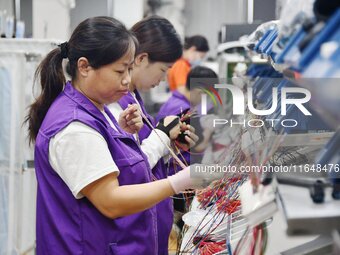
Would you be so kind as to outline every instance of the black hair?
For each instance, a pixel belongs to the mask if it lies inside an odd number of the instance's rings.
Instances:
[[[214,85],[218,83],[218,77],[216,73],[211,69],[206,67],[200,66],[198,66],[194,68],[189,71],[186,82],[186,87],[188,90],[196,88],[207,88]]]
[[[194,46],[195,47],[197,51],[202,52],[208,52],[209,50],[209,45],[207,40],[204,36],[198,35],[194,35],[196,36],[186,37],[185,40],[184,45],[184,49],[188,49]]]
[[[68,58],[67,72],[69,73],[72,79],[75,79],[77,74],[77,62],[79,58],[84,57],[89,61],[90,66],[95,69],[114,62],[126,54],[133,46],[138,48],[138,42],[131,32],[120,22],[112,17],[97,17],[89,18],[80,23],[75,29],[72,34],[69,41],[62,44],[57,48],[51,51],[43,60],[38,67],[35,73],[35,80],[38,79],[41,85],[41,92],[35,102],[30,106],[28,115],[25,120],[28,124],[30,142],[34,142],[44,118],[49,108],[58,95],[62,92],[66,81],[63,71],[62,64],[63,58]]]
[[[340,0],[325,1],[323,0],[317,0],[314,2],[313,9],[313,10],[317,19],[323,21],[327,21],[329,17],[331,17],[334,12],[340,7]]]
[[[137,38],[139,43],[137,54],[144,53],[148,53],[148,57],[150,61],[157,62],[168,62],[166,63],[174,62],[182,56],[182,45],[179,36],[176,31],[172,24],[166,19],[159,16],[154,15],[149,17],[145,18],[134,25],[131,29]]]

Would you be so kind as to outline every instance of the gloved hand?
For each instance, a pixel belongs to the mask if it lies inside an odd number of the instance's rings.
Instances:
[[[172,187],[176,194],[187,189],[201,189],[207,187],[212,181],[223,178],[224,174],[222,171],[222,173],[214,171],[215,172],[209,171],[205,171],[208,165],[199,164],[195,164],[185,168],[174,175],[167,177]]]
[[[131,134],[138,133],[143,126],[143,122],[139,108],[137,104],[134,104],[130,105],[120,114],[118,122],[121,128],[125,131]]]
[[[177,138],[181,131],[180,128],[180,120],[178,116],[168,116],[160,120],[156,127],[156,129],[158,129],[162,131],[166,134],[167,134],[170,139],[173,140]]]
[[[197,143],[199,139],[195,132],[195,128],[192,126],[185,123],[181,123],[180,125],[180,129],[181,131],[179,135],[176,139],[181,145],[180,149],[187,150],[190,148],[194,147]]]

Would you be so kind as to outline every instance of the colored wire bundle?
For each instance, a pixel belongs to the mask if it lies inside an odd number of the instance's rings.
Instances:
[[[227,174],[221,179],[216,181],[204,190],[197,191],[197,198],[200,203],[199,207],[207,211],[206,215],[212,215],[211,219],[207,221],[205,216],[200,222],[191,236],[186,242],[182,250],[182,254],[202,254],[201,244],[213,241],[227,243],[227,248],[231,253],[231,247],[230,243],[226,238],[226,232],[223,237],[215,235],[215,230],[219,228],[228,217],[227,216],[238,211],[240,206],[237,189],[246,179],[250,178],[255,186],[261,184],[261,172],[257,173],[243,173],[237,172]],[[239,168],[245,165],[255,165],[260,166],[267,163],[282,142],[283,136],[277,136],[273,139],[269,130],[261,144],[253,143],[254,153],[241,150],[241,139],[235,139],[233,143],[227,147],[229,153],[225,152],[219,154],[217,163],[227,165],[233,164]],[[234,254],[249,254],[253,255],[258,254],[264,254],[266,247],[268,234],[264,224],[253,229],[247,228],[244,233],[244,235],[240,240]],[[241,131],[240,135],[244,134]]]
[[[239,200],[232,200],[234,199],[227,201],[222,200],[218,200],[216,203],[217,207],[217,211],[222,211],[227,214],[229,215],[237,211],[239,208],[241,204],[241,201]]]
[[[214,189],[210,187],[208,191],[209,196],[212,202],[213,201],[212,197],[218,198],[215,202],[219,200],[224,201],[229,201],[227,202],[220,202],[219,208],[217,211],[217,205],[214,203],[210,206],[206,208],[206,214],[198,225],[194,232],[187,241],[182,251],[182,254],[191,253],[189,254],[194,254],[195,251],[199,251],[200,246],[202,242],[214,240],[215,242],[222,241],[226,244],[225,235],[224,233],[222,236],[217,236],[213,233],[223,224],[228,224],[228,215],[227,211],[236,211],[236,207],[239,206],[238,202],[235,202],[234,197],[237,197],[237,190],[239,186],[242,182],[242,180],[235,181],[232,177],[229,184],[226,180],[221,180],[214,183],[215,186],[221,189]],[[222,189],[221,183],[228,183],[228,185],[223,185],[224,190]],[[208,215],[212,216],[210,220],[207,220]],[[217,196],[217,191],[219,193]]]
[[[205,241],[200,243],[199,250],[200,255],[212,255],[216,253],[220,252],[226,249],[226,245],[225,242],[205,242]]]
[[[268,236],[268,232],[265,223],[264,223],[252,228],[254,229],[247,228],[243,235],[237,244],[233,254],[236,255],[244,254],[249,255],[264,255],[267,247]],[[248,253],[243,253],[246,251]]]
[[[203,190],[197,192],[196,196],[200,204],[200,208],[204,209],[210,206],[216,205],[216,211],[222,211],[229,215],[234,212],[240,207],[241,203],[237,198],[239,196],[235,195],[234,197],[228,198],[228,186],[235,185],[242,180],[239,178],[229,178],[228,182],[218,181],[214,183],[215,187],[210,186]]]

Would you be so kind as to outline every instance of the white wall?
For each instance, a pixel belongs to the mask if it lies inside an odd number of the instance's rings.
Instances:
[[[33,38],[43,38],[64,40],[68,40],[70,33],[70,15],[69,0],[33,0]]]
[[[185,4],[186,3],[184,16],[186,21],[185,32],[185,36],[191,36],[196,34],[200,34],[204,36],[208,39],[211,51],[209,53],[210,56],[213,56],[216,52],[216,48],[218,44],[218,33],[220,29],[222,24],[228,24],[245,23],[247,20],[246,11],[247,9],[246,0],[214,0],[210,1],[204,0],[186,0]]]
[[[198,34],[205,36],[208,39],[211,51],[209,53],[210,56],[215,56],[218,43],[218,33],[222,24],[226,24],[245,23],[247,20],[247,0],[169,0],[167,1],[163,0],[163,5],[156,12],[157,14],[166,18],[173,24],[176,30],[183,40],[185,36],[190,36]]]
[[[125,24],[127,28],[131,28],[134,24],[143,18],[144,8],[144,1],[142,0],[113,0],[113,17],[117,19]]]
[[[183,43],[184,41],[185,31],[185,27],[186,17],[184,16],[183,15],[185,7],[185,0],[176,0],[174,1],[164,1],[166,2],[161,8],[157,10],[157,15],[159,15],[166,18],[167,19],[172,23],[175,28],[177,33],[178,33],[182,40]]]
[[[13,1],[11,0],[0,0],[0,10],[5,10],[7,11],[7,15],[14,15],[13,10],[14,6],[13,5]]]
[[[70,6],[71,0],[33,0],[33,38],[44,38],[64,40],[68,39],[73,29],[85,18],[113,13],[113,16],[124,23],[129,28],[138,21],[143,18],[144,10],[144,0],[103,0],[97,1],[91,0],[79,0],[75,1],[77,7],[71,11]],[[113,1],[112,11],[107,9],[109,1]]]
[[[70,11],[71,19],[71,32],[75,29],[78,24],[87,18],[88,18],[96,16],[104,16],[108,15],[108,0],[76,0],[76,7]]]
[[[144,1],[142,0],[86,0],[76,0],[76,8],[71,10],[71,32],[80,22],[89,17],[100,16],[112,16],[125,24],[129,28],[137,22],[143,18],[144,10]]]

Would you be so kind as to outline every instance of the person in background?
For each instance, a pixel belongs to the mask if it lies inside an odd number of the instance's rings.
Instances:
[[[41,93],[31,106],[26,120],[29,125],[29,140],[35,143],[35,169],[37,180],[36,255],[83,254],[138,254],[159,255],[157,218],[161,217],[155,205],[168,197],[185,189],[199,187],[206,180],[190,179],[189,167],[173,176],[152,182],[151,170],[145,155],[131,134],[137,132],[142,126],[142,120],[137,106],[128,107],[120,116],[119,121],[126,131],[123,130],[105,105],[117,101],[127,93],[131,79],[130,74],[133,64],[138,43],[132,32],[128,31],[122,23],[110,17],[93,17],[85,20],[76,27],[69,40],[50,52],[37,68],[36,77],[40,79]],[[179,132],[179,121],[171,127],[163,122],[162,131],[173,135]],[[68,71],[71,77],[71,81],[66,82],[62,65],[63,59],[68,59]]]
[[[183,54],[181,58],[177,60],[170,70],[169,69],[167,79],[170,91],[174,91],[180,88],[184,87],[187,79],[187,76],[191,68],[199,65],[206,55],[209,50],[209,46],[208,42],[206,38],[200,35],[196,35],[194,36],[185,38]]]
[[[207,89],[212,88],[214,84],[217,84],[219,80],[217,75],[214,71],[209,68],[201,66],[197,66],[191,70],[188,74],[187,79],[185,85],[183,89],[174,91],[168,101],[162,105],[156,117],[156,121],[158,121],[166,116],[171,115],[176,115],[180,116],[185,113],[190,111],[197,111],[199,106],[201,102],[201,94],[204,93],[203,89]],[[202,149],[199,143],[194,148],[199,151],[204,150],[204,146]]]
[[[151,147],[144,147],[143,152],[147,155],[156,155],[160,152],[164,151],[164,144],[158,139],[161,138],[163,142],[167,142],[174,141],[177,137],[170,137],[165,135],[161,132],[157,132],[158,136],[154,134],[153,130],[157,123],[155,122],[153,117],[149,115],[144,106],[144,103],[139,92],[146,92],[155,87],[162,81],[165,80],[166,74],[168,70],[178,58],[182,57],[182,46],[178,35],[173,26],[167,19],[157,16],[150,16],[140,21],[133,26],[131,30],[138,39],[139,45],[136,56],[132,73],[132,77],[129,89],[129,93],[123,97],[116,103],[109,105],[109,108],[114,116],[118,117],[121,113],[131,105],[137,103],[142,113],[152,126],[145,122],[143,127],[136,136],[142,145],[147,138],[155,141]],[[160,216],[157,220],[158,228],[158,239],[159,255],[168,254],[168,241],[173,222],[173,207],[172,200],[169,198],[156,205]],[[153,178],[159,180],[167,178],[168,174],[164,160],[157,157],[152,162],[151,166]],[[181,125],[182,132],[187,132],[186,143],[182,146],[193,146],[198,138],[191,127],[186,125]],[[158,122],[166,121],[171,122],[174,118],[178,119],[178,116],[166,116]]]
[[[218,76],[214,71],[206,67],[200,66],[192,68],[188,75],[185,85],[182,89],[174,91],[168,101],[162,105],[156,118],[157,121],[169,115],[176,115],[180,116],[191,111],[195,111],[200,104],[202,89],[208,89],[218,82]],[[202,155],[200,153],[204,151],[207,147],[212,133],[211,129],[204,129],[201,125],[200,116],[190,117],[187,121],[190,125],[194,127],[199,138],[197,145],[190,149],[190,152],[194,152],[193,156],[187,151],[181,151],[182,156],[184,157],[185,161],[190,162],[200,163],[202,159]],[[174,200],[174,207],[176,211],[183,213],[185,212],[185,201],[183,195],[179,194]],[[178,167],[175,161],[169,161],[168,171],[171,173],[176,173]],[[181,228],[183,225],[183,221],[178,220],[177,225]]]

